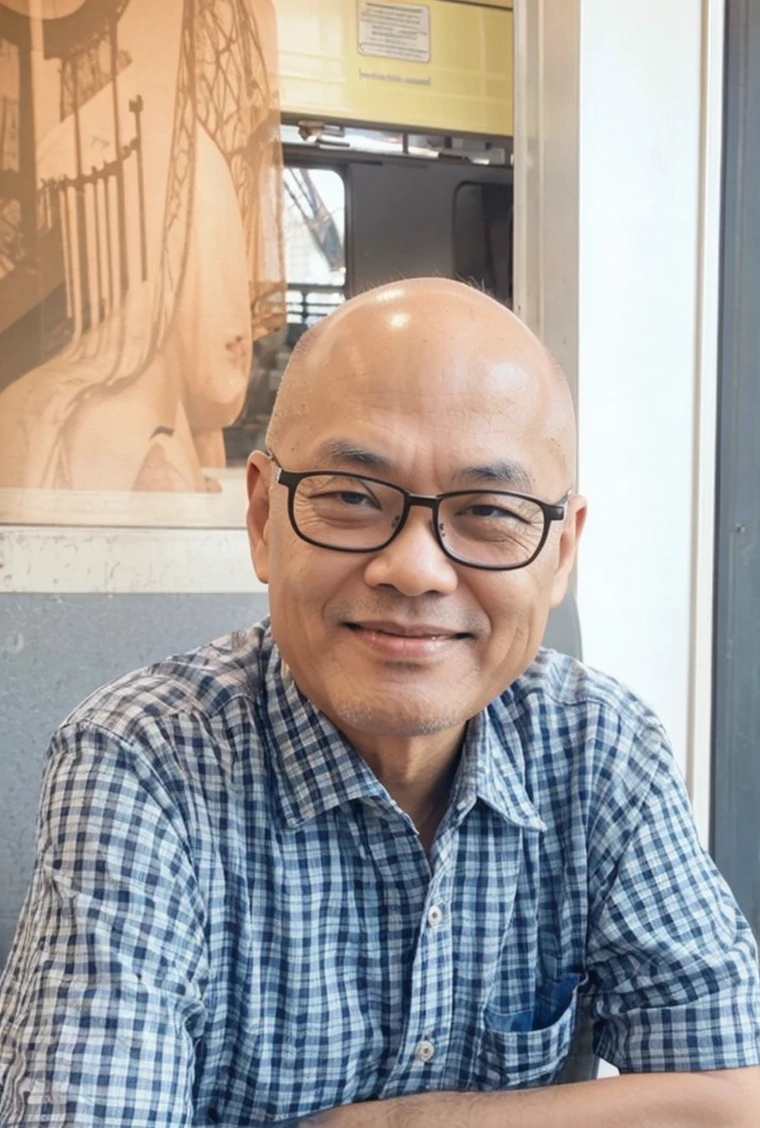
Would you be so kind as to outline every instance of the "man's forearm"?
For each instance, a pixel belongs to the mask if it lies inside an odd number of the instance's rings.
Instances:
[[[554,1128],[756,1128],[760,1120],[760,1067],[708,1073],[639,1074],[550,1088],[492,1093],[429,1093],[358,1105],[347,1106],[294,1122],[292,1128],[372,1128],[545,1128],[548,1123]]]

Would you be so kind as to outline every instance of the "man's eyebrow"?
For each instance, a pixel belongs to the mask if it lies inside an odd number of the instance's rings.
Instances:
[[[337,462],[350,464],[360,469],[388,472],[395,470],[395,465],[392,460],[376,451],[361,446],[352,441],[340,439],[333,439],[320,444],[314,453],[315,462]]]
[[[495,484],[507,489],[530,492],[534,487],[533,480],[524,466],[520,463],[513,460],[506,459],[482,465],[463,468],[456,472],[454,476],[457,482],[475,486],[481,484]]]

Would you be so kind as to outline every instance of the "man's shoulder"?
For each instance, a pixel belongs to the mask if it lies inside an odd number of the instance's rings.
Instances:
[[[499,701],[498,711],[509,720],[535,725],[534,730],[547,734],[550,742],[560,741],[564,744],[604,747],[621,750],[623,746],[647,744],[661,745],[667,742],[661,722],[650,706],[630,689],[613,677],[589,666],[576,659],[549,649],[541,649],[529,667],[509,688]]]
[[[656,715],[650,707],[629,688],[612,676],[587,665],[580,660],[547,648],[542,648],[526,671],[509,689],[516,700],[542,702],[546,708],[555,707],[559,710],[610,710],[635,725],[659,725]]]
[[[269,638],[265,622],[247,629],[234,632],[186,653],[174,655],[148,666],[133,671],[95,690],[61,723],[60,730],[72,727],[92,727],[107,730],[117,738],[127,741],[140,738],[147,730],[185,720],[200,723],[208,722],[226,711],[236,702],[255,701],[261,686],[261,656]]]
[[[491,731],[514,760],[516,754],[522,758],[528,788],[545,821],[566,822],[588,806],[595,812],[613,802],[619,809],[638,806],[655,778],[670,778],[674,765],[670,744],[663,727],[653,710],[635,693],[615,679],[572,658],[550,650],[541,650],[523,675],[514,682],[491,710]],[[577,825],[589,823],[585,815]]]

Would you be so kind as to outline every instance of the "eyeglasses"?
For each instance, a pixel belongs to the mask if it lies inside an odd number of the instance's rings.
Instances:
[[[283,469],[272,452],[266,452],[276,467],[276,482],[288,488],[288,511],[291,524],[298,537],[311,545],[343,552],[368,553],[383,550],[400,534],[414,505],[430,508],[433,533],[444,554],[461,565],[488,570],[509,570],[523,567],[535,560],[546,542],[552,522],[565,520],[569,492],[556,505],[512,491],[481,489],[449,492],[434,496],[416,495],[396,485],[371,477],[320,470],[293,472]]]

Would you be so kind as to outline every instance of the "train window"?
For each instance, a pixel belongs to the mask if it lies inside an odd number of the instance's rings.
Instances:
[[[478,286],[497,300],[511,307],[512,303],[512,192],[506,185],[468,182],[459,185],[454,198],[453,234],[454,271],[456,277]]]
[[[345,300],[346,287],[345,217],[346,211],[345,182],[335,169],[288,167],[284,173],[284,213],[283,220],[287,289],[287,325],[255,342],[251,378],[246,404],[238,421],[224,433],[228,467],[242,466],[251,450],[261,447],[278,386],[294,345],[303,333]]]

